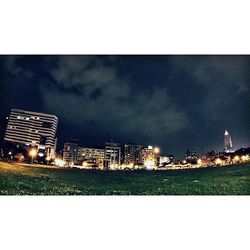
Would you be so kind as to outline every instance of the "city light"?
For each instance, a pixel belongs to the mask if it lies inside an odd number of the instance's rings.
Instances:
[[[219,158],[218,157],[215,161],[215,164],[218,165],[222,165],[222,160]]]
[[[38,154],[37,153],[36,149],[32,149],[29,151],[29,155],[32,157],[34,157]]]
[[[89,164],[85,161],[82,163],[82,166],[86,168]]]
[[[50,155],[49,157],[48,155],[46,158],[46,161],[50,161],[51,159]]]
[[[31,158],[31,164],[33,164],[33,161],[34,159],[37,155],[37,150],[34,148],[30,150],[29,153],[29,154]]]
[[[155,162],[152,160],[149,159],[145,161],[144,164],[147,169],[153,169],[155,166]]]
[[[156,148],[155,146],[154,151],[155,154],[159,154],[160,152],[160,150],[157,146]]]
[[[249,160],[249,156],[247,155],[243,155],[242,157],[241,155],[241,160],[244,162]]]
[[[65,163],[62,159],[58,158],[55,158],[54,163],[56,166],[62,167],[66,164]]]
[[[132,163],[130,163],[129,166],[129,168],[133,168],[134,164]]]
[[[236,155],[233,160],[238,162],[239,160],[240,162],[240,157],[237,155]]]
[[[111,170],[115,170],[115,164],[111,164],[110,167]]]
[[[199,158],[197,162],[200,166],[202,164],[202,160],[200,159]]]

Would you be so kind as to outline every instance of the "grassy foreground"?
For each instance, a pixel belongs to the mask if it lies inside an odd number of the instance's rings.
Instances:
[[[164,171],[133,171],[129,172],[115,171],[82,170],[78,169],[64,169],[28,166],[19,165],[0,162],[0,195],[250,195],[250,163],[225,167],[184,170]]]

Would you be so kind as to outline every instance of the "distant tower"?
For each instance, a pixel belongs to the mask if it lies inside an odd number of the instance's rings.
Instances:
[[[232,139],[231,136],[227,130],[225,130],[224,138],[225,152],[227,153],[234,152],[233,149]]]

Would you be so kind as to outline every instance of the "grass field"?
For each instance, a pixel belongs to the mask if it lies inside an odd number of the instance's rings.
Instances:
[[[225,167],[184,170],[164,171],[108,171],[50,168],[29,166],[25,166],[0,162],[0,194],[3,195],[250,195],[250,163]]]

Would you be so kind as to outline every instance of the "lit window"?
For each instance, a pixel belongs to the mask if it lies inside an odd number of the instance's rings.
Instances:
[[[17,119],[21,119],[21,117],[19,116],[17,116]]]

